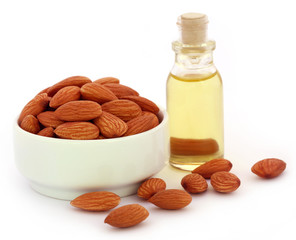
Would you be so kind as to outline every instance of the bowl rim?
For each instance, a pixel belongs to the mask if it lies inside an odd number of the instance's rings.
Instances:
[[[67,139],[48,137],[42,136],[28,132],[24,130],[20,127],[18,123],[18,120],[19,114],[16,118],[14,122],[14,129],[22,134],[27,135],[30,137],[36,137],[37,139],[40,138],[40,140],[52,142],[60,142],[67,143],[65,142],[74,143],[82,143],[92,142],[92,143],[97,141],[100,142],[115,142],[123,140],[121,139],[126,139],[140,138],[145,135],[152,134],[157,131],[165,125],[168,121],[168,114],[165,108],[162,107],[158,105],[159,109],[159,110],[158,114],[162,114],[163,116],[161,121],[158,126],[155,127],[147,131],[133,135],[129,136],[122,136],[117,138],[101,139],[91,139],[85,140]]]

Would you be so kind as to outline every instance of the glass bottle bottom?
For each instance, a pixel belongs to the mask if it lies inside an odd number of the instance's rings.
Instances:
[[[170,157],[170,165],[171,165],[176,168],[187,171],[191,171],[195,169],[197,167],[213,159],[218,158],[223,158],[224,156],[223,154],[219,153],[218,154],[214,154],[195,156],[189,156],[173,155],[173,153]]]

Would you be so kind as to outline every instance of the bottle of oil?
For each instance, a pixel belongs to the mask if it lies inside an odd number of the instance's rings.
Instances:
[[[223,117],[223,96],[222,81],[219,73],[213,63],[213,51],[215,48],[215,41],[208,40],[207,35],[207,29],[208,19],[206,15],[198,13],[185,13],[178,18],[177,24],[180,29],[180,39],[172,43],[173,50],[175,51],[175,63],[169,75],[167,82],[167,110],[169,115],[170,129],[170,141],[171,151],[170,164],[178,168],[185,170],[191,170],[204,163],[215,158],[222,158],[224,154]]]

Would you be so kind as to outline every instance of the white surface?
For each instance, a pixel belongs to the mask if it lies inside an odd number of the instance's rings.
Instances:
[[[295,101],[295,16],[293,1],[198,1],[194,0],[170,1],[28,1],[0,1],[0,26],[1,116],[0,173],[1,195],[0,199],[2,224],[0,234],[1,239],[138,239],[167,239],[171,238],[220,239],[295,239],[296,208],[295,187],[296,183],[295,164]],[[150,211],[149,219],[137,226],[129,229],[115,229],[103,223],[106,213],[92,213],[79,211],[70,206],[68,202],[45,197],[33,191],[17,170],[14,162],[12,144],[12,122],[24,105],[40,90],[68,76],[82,74],[94,79],[111,75],[119,78],[125,83],[161,105],[165,105],[165,90],[166,78],[174,60],[174,54],[171,49],[171,41],[175,40],[177,15],[190,11],[198,11],[208,14],[210,22],[210,36],[217,41],[217,48],[214,55],[216,64],[223,78],[225,99],[225,157],[232,161],[234,166],[232,172],[240,177],[242,185],[235,193],[227,195],[215,193],[211,187],[203,195],[194,195],[192,204],[180,211],[169,211],[161,210],[135,196],[122,199],[121,205],[129,203],[140,203]],[[283,175],[273,180],[261,180],[249,171],[254,162],[269,157],[277,157],[287,161],[287,169]],[[170,188],[181,188],[179,182],[185,173],[167,169],[161,174]]]

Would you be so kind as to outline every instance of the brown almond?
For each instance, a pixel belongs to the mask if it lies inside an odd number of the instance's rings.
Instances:
[[[121,98],[124,99],[130,100],[136,103],[141,107],[142,111],[148,111],[153,113],[156,114],[159,112],[159,109],[157,105],[153,102],[146,98],[139,96],[125,96]]]
[[[116,84],[120,83],[119,79],[112,77],[106,77],[98,79],[92,82],[102,84],[114,83],[118,83]]]
[[[23,120],[21,123],[20,127],[24,130],[34,134],[37,134],[40,130],[40,126],[38,121],[36,117],[32,115],[27,115]]]
[[[103,111],[101,116],[93,120],[94,124],[99,128],[102,135],[107,138],[114,138],[122,136],[127,130],[128,128],[127,124],[122,120],[114,115],[110,113],[106,112]]]
[[[141,115],[142,111],[140,107],[135,103],[131,101],[127,100],[115,100],[102,104],[102,110],[106,112],[108,112],[118,117],[124,121],[128,121],[140,115]]]
[[[94,119],[98,117],[102,114],[102,110],[101,106],[97,103],[92,101],[84,100],[80,100],[78,101],[72,101],[64,104],[57,109],[56,109],[55,113],[58,118],[63,121],[86,121]]]
[[[185,207],[191,203],[192,199],[191,195],[186,192],[187,191],[176,189],[167,189],[169,190],[165,190],[158,192],[151,197],[148,201],[161,208],[171,210],[180,209]]]
[[[20,124],[24,118],[24,117],[28,115],[32,115],[36,117],[38,114],[42,112],[47,108],[49,100],[48,97],[47,93],[42,93],[38,95],[37,95],[30,101],[26,104],[21,113],[19,117],[18,122]]]
[[[207,179],[209,179],[213,173],[221,171],[230,171],[232,167],[232,163],[228,160],[226,159],[221,158],[217,159],[214,159],[208,162],[207,162],[200,166],[196,168],[192,171],[192,173],[196,173],[201,175],[202,176]]]
[[[141,184],[137,191],[137,195],[142,198],[147,199],[151,198],[152,196],[158,192],[166,189],[166,185],[165,181],[159,178],[150,178]]]
[[[224,171],[218,172],[217,172],[211,175],[211,184],[216,191],[223,193],[229,193],[235,191],[240,185],[240,179],[234,174],[229,172]]]
[[[125,136],[128,136],[133,135],[147,131],[155,127],[159,124],[159,121],[156,115],[141,115],[135,118],[134,118],[127,122],[128,129],[125,134]]]
[[[90,100],[97,102],[101,104],[107,102],[118,99],[114,94],[112,91],[100,84],[94,83],[87,83],[81,87],[81,94],[83,98],[83,99]]]
[[[82,140],[96,139],[99,135],[99,130],[96,125],[93,124],[89,122],[67,122],[58,126],[54,131],[55,134],[61,138],[67,139]]]
[[[40,131],[39,131],[37,135],[48,137],[52,137],[56,136],[54,134],[54,128],[52,127],[47,127],[45,128]]]
[[[124,228],[133,226],[138,224],[143,221],[149,216],[149,212],[142,206],[138,204],[130,204],[118,208],[111,211],[109,215],[106,217],[104,222],[114,227]]]
[[[61,120],[56,116],[56,115],[54,111],[46,111],[37,115],[37,117],[40,123],[45,127],[51,127],[55,128],[61,124],[65,122]]]
[[[76,86],[68,86],[59,90],[51,99],[49,105],[52,108],[57,108],[62,105],[68,102],[78,100],[80,99],[80,88]]]
[[[286,168],[286,163],[282,160],[275,158],[267,158],[269,159],[264,159],[255,163],[251,169],[251,171],[260,177],[265,178],[273,178],[279,176]]]
[[[108,83],[103,85],[108,88],[110,90],[119,98],[121,98],[125,96],[139,96],[139,93],[133,89],[127,86],[121,84],[115,83]]]
[[[181,184],[186,191],[190,193],[200,193],[204,192],[208,189],[208,185],[206,181],[201,175],[194,173],[195,174],[191,173],[193,174],[189,174],[183,177],[181,181]]]
[[[114,193],[105,191],[99,191],[97,192],[91,192],[83,194],[79,196],[70,202],[71,205],[78,208],[88,211],[97,211],[95,212],[102,211],[106,211],[116,207],[120,202],[120,197]]]
[[[92,81],[88,78],[83,76],[71,76],[73,77],[69,77],[55,84],[49,88],[47,92],[48,96],[52,97],[53,96],[61,89],[68,86],[76,86],[80,87],[87,83],[91,82]]]

